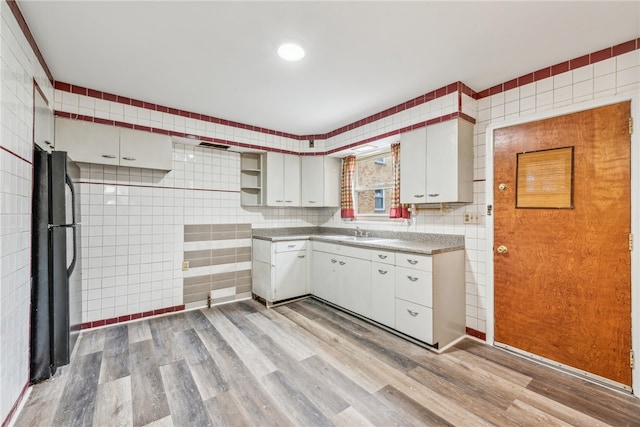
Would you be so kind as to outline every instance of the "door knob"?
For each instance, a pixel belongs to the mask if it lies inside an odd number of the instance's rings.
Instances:
[[[497,252],[501,254],[504,254],[508,252],[508,250],[507,246],[503,245],[501,245],[497,247]]]
[[[507,189],[507,185],[504,183],[500,183],[502,184],[499,184],[498,188],[501,192],[506,190]]]

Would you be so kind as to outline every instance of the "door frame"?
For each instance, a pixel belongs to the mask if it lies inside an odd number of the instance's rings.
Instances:
[[[486,202],[487,206],[494,206],[494,157],[494,144],[493,135],[495,130],[502,128],[555,117],[627,101],[631,101],[631,114],[635,128],[631,138],[631,232],[634,236],[636,241],[634,249],[631,253],[631,337],[632,348],[635,356],[635,368],[632,372],[632,389],[635,396],[640,397],[640,220],[640,156],[640,93],[626,93],[553,109],[522,117],[518,117],[498,122],[490,122],[486,129]],[[495,306],[494,295],[494,216],[487,214],[486,219],[486,297],[486,342],[490,345],[495,345],[494,329],[495,325],[494,310]]]

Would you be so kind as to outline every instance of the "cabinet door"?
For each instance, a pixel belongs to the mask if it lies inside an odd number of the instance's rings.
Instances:
[[[284,206],[284,154],[278,153],[267,152],[266,157],[266,202],[267,206]]]
[[[302,166],[301,171],[301,205],[307,207],[318,207],[323,206],[324,182],[324,169],[323,156],[301,156],[301,162]]]
[[[40,148],[49,152],[54,148],[54,134],[53,130],[54,116],[47,103],[38,90],[34,90],[34,128],[33,133],[34,139],[34,143],[40,147]]]
[[[367,317],[371,317],[371,262],[367,260],[345,257],[341,257],[338,261],[340,274],[339,281],[340,290],[338,304],[354,312]]]
[[[306,251],[279,252],[275,256],[275,280],[274,299],[277,301],[304,295],[306,292]]]
[[[458,119],[432,125],[427,127],[427,163],[426,167],[427,181],[427,203],[464,202],[473,202],[473,125],[463,120]]]
[[[401,134],[400,167],[401,173],[400,198],[402,203],[417,204],[427,202],[426,190],[427,172],[425,168],[427,155],[427,141],[426,128],[421,128]]]
[[[284,154],[284,177],[283,186],[284,206],[300,206],[300,183],[301,179],[300,174],[300,158],[296,155]]]
[[[56,118],[55,133],[56,149],[59,151],[66,151],[71,159],[77,162],[82,162],[115,165],[119,165],[119,137],[120,129],[116,127],[88,122],[62,118]]]
[[[312,274],[311,283],[311,293],[327,301],[337,304],[339,286],[337,278],[338,257],[332,254],[325,252],[313,251],[311,265]]]
[[[172,170],[172,143],[171,136],[130,129],[120,129],[120,165],[132,167],[165,170]]]
[[[323,195],[324,199],[322,205],[329,207],[340,207],[340,191],[341,169],[341,159],[327,156],[323,156],[324,164],[324,184]]]
[[[395,275],[394,266],[384,263],[378,263],[372,262],[371,267],[371,319],[395,329]]]

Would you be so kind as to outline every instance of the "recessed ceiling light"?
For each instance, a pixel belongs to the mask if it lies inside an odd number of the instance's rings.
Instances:
[[[285,43],[279,47],[277,51],[279,56],[283,59],[287,61],[291,61],[292,62],[301,60],[305,56],[305,52],[303,48],[297,44],[291,43]]]

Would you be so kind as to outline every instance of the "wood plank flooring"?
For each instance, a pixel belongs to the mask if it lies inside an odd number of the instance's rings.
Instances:
[[[27,402],[16,421],[16,426],[361,426],[450,426],[519,425],[640,426],[640,400],[567,375],[468,338],[440,356],[315,300],[309,299],[270,309],[253,300],[141,321],[82,333],[71,364],[52,379],[34,386]]]

